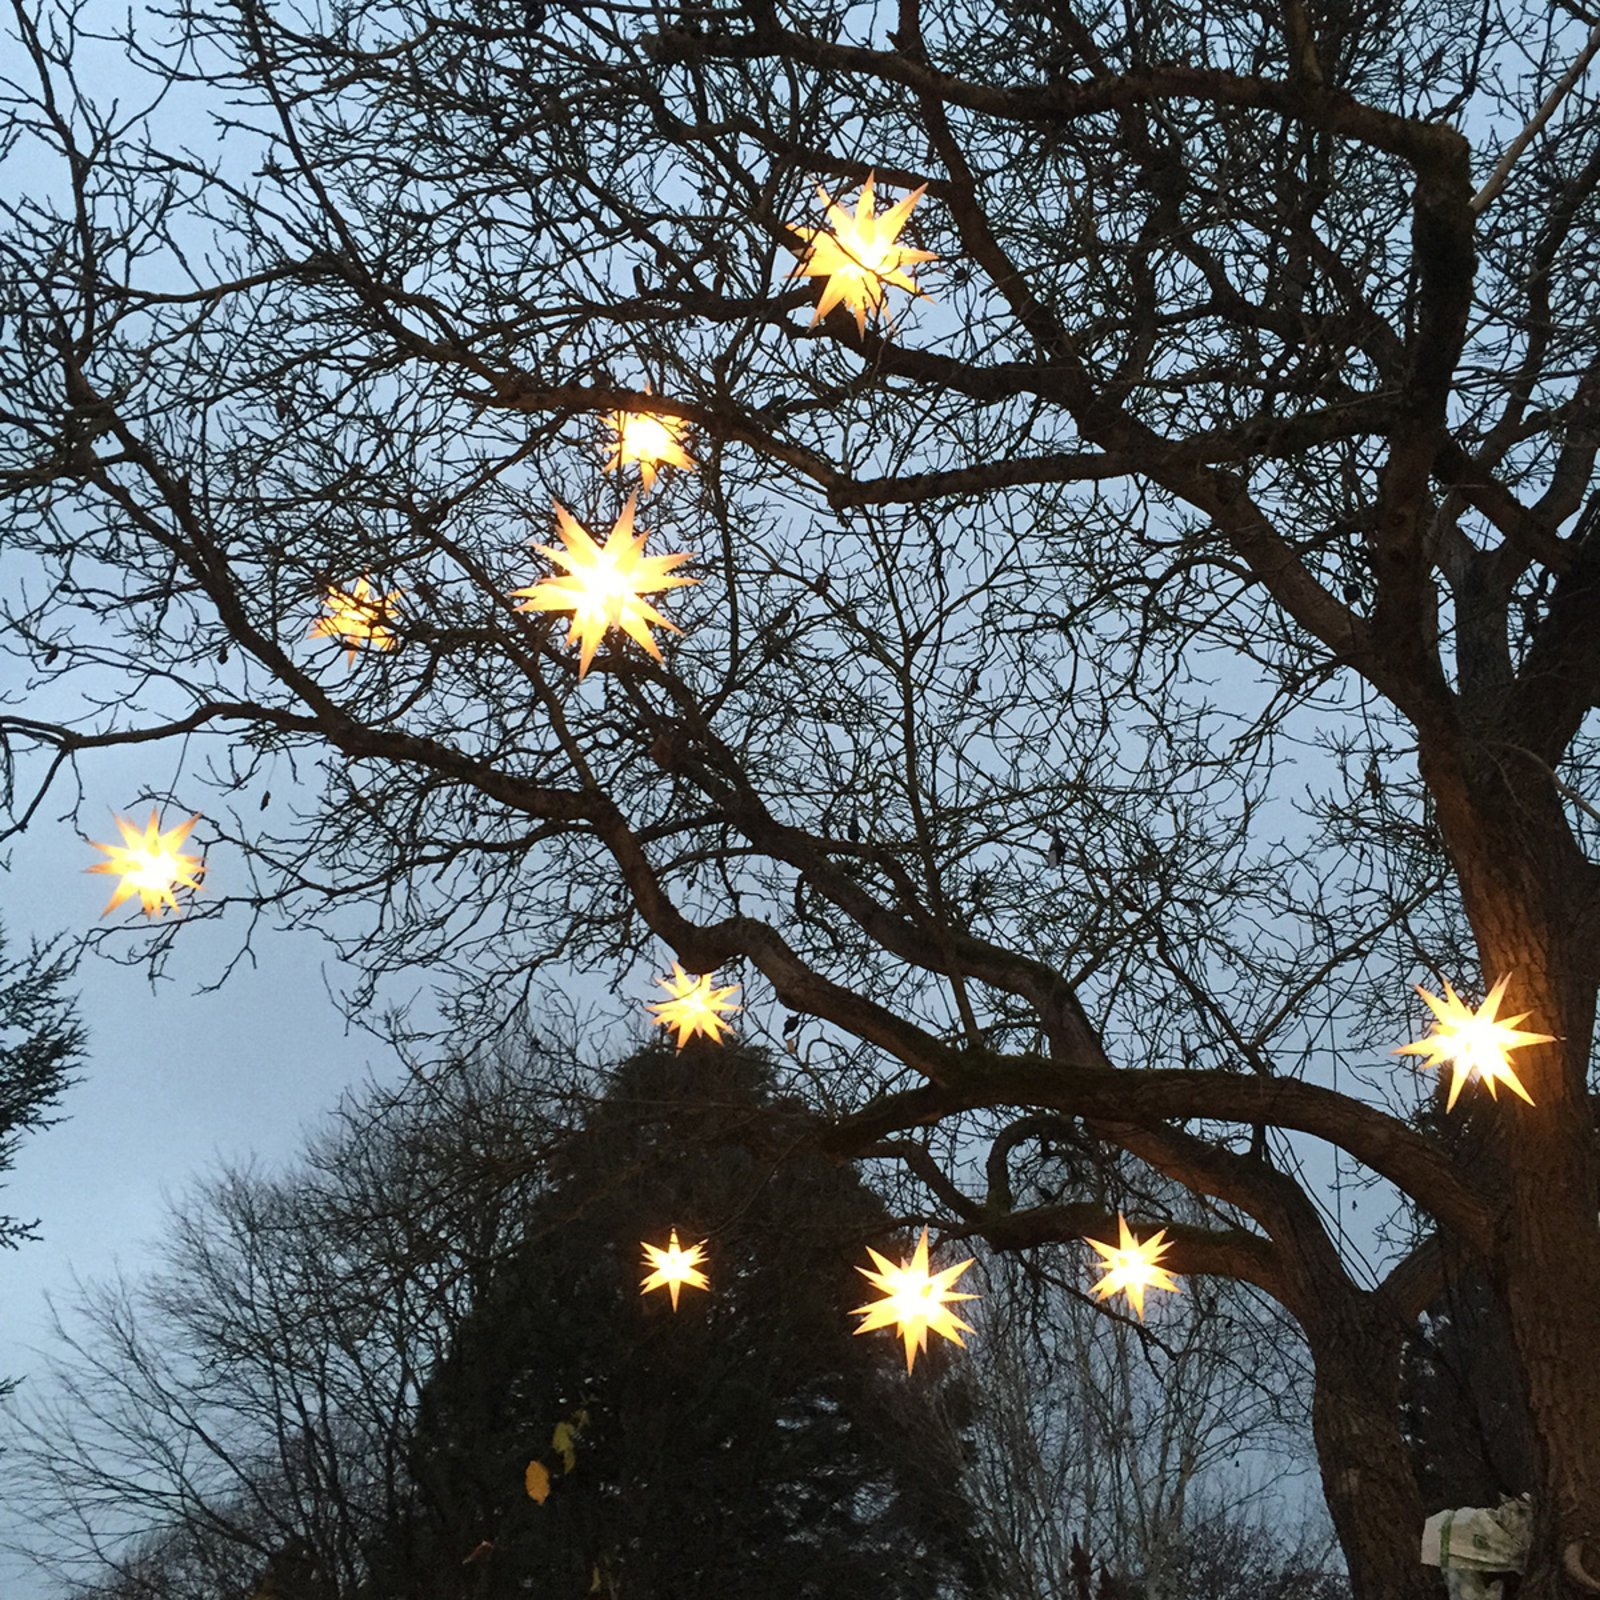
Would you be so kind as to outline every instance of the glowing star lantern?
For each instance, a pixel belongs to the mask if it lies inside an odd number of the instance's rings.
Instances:
[[[1103,1257],[1102,1278],[1093,1285],[1092,1292],[1103,1300],[1119,1292],[1124,1293],[1142,1321],[1144,1316],[1144,1295],[1147,1287],[1178,1293],[1178,1286],[1171,1273],[1158,1264],[1159,1258],[1171,1246],[1165,1242],[1165,1227],[1141,1242],[1135,1237],[1119,1211],[1119,1244],[1114,1246],[1092,1239],[1085,1240]]]
[[[672,996],[671,1000],[647,1004],[658,1024],[676,1031],[676,1045],[680,1051],[689,1040],[699,1034],[704,1034],[714,1043],[720,1043],[722,1032],[731,1030],[724,1018],[725,1014],[742,1010],[740,1006],[731,1003],[731,998],[740,992],[737,984],[714,989],[711,974],[688,975],[675,960],[672,977],[654,980]]]
[[[392,619],[392,609],[403,591],[394,590],[380,596],[371,590],[366,578],[362,578],[348,591],[330,586],[324,595],[325,615],[315,622],[308,638],[328,637],[340,639],[347,643],[346,662],[352,663],[359,647],[365,643],[380,651],[392,650],[398,643],[397,637],[388,624]]]
[[[1392,1053],[1424,1056],[1427,1068],[1449,1063],[1453,1071],[1446,1110],[1453,1109],[1464,1083],[1474,1076],[1486,1083],[1491,1097],[1496,1098],[1496,1084],[1502,1082],[1529,1105],[1534,1103],[1507,1058],[1508,1051],[1534,1044],[1554,1042],[1553,1036],[1522,1030],[1516,1027],[1529,1013],[1501,1019],[1496,1014],[1510,978],[1502,977],[1476,1012],[1471,1011],[1446,980],[1443,1000],[1418,986],[1417,991],[1435,1015],[1434,1027],[1426,1038],[1399,1047]]]
[[[685,419],[646,413],[620,410],[607,416],[606,423],[615,436],[610,445],[611,453],[602,470],[609,472],[634,464],[639,465],[643,489],[653,488],[660,469],[665,465],[692,471],[696,465],[681,443],[690,425]]]
[[[868,1251],[878,1270],[861,1267],[855,1269],[884,1294],[882,1299],[860,1307],[850,1313],[864,1318],[857,1335],[896,1325],[903,1339],[908,1373],[913,1369],[916,1353],[925,1350],[930,1329],[965,1349],[960,1331],[974,1332],[973,1328],[948,1308],[949,1303],[977,1299],[976,1295],[954,1290],[952,1286],[973,1263],[973,1257],[934,1274],[929,1271],[928,1231],[925,1227],[910,1261],[896,1265],[869,1247]]]
[[[699,1269],[705,1260],[704,1242],[685,1248],[680,1247],[677,1232],[673,1229],[666,1249],[643,1242],[644,1266],[652,1269],[642,1281],[641,1294],[664,1287],[668,1289],[673,1311],[677,1311],[680,1289],[685,1285],[703,1290],[709,1287],[707,1276]]]
[[[124,843],[113,846],[90,841],[110,858],[85,869],[90,872],[117,874],[121,880],[101,915],[109,914],[137,894],[146,916],[155,917],[168,907],[176,914],[180,911],[175,891],[182,889],[198,889],[203,868],[200,856],[179,849],[199,818],[198,814],[166,831],[161,830],[157,811],[153,808],[144,830],[120,816],[114,817]]]
[[[841,303],[854,312],[859,330],[864,335],[869,311],[876,315],[885,304],[890,284],[917,296],[927,298],[904,268],[938,259],[934,254],[895,243],[926,186],[921,186],[880,215],[875,213],[874,193],[875,175],[870,175],[861,190],[854,217],[819,187],[818,193],[826,208],[831,228],[796,227],[810,242],[808,253],[790,276],[826,277],[827,282],[813,317],[814,324]]]
[[[662,659],[650,630],[653,625],[679,632],[644,596],[695,582],[693,578],[673,574],[673,568],[693,557],[690,553],[645,556],[646,533],[634,533],[636,496],[631,496],[603,546],[597,544],[562,505],[555,508],[563,550],[536,544],[535,549],[567,570],[563,574],[511,592],[521,611],[571,612],[566,639],[580,647],[579,676],[581,680],[608,628],[619,628],[657,660]]]

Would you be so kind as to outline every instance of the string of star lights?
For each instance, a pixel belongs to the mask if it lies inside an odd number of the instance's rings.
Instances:
[[[643,596],[699,581],[672,571],[693,556],[685,551],[662,556],[645,556],[646,532],[634,532],[637,495],[632,494],[602,546],[558,503],[554,508],[563,549],[536,544],[534,548],[567,571],[511,593],[521,611],[570,612],[566,640],[580,649],[579,678],[583,679],[608,629],[619,628],[658,662],[662,659],[651,630],[654,626],[681,632]]]
[[[930,1272],[928,1230],[925,1226],[911,1259],[897,1265],[868,1246],[876,1270],[860,1266],[855,1269],[883,1294],[881,1299],[856,1308],[851,1314],[864,1319],[855,1331],[858,1335],[895,1325],[904,1342],[907,1372],[912,1372],[916,1355],[925,1350],[930,1330],[965,1349],[960,1333],[977,1331],[948,1308],[951,1303],[978,1299],[975,1294],[955,1290],[952,1285],[973,1265],[973,1257],[935,1273]]]
[[[393,609],[404,591],[394,590],[380,596],[371,589],[367,578],[362,577],[348,591],[331,585],[324,591],[324,615],[314,622],[308,637],[312,639],[327,637],[346,642],[346,664],[353,663],[358,649],[366,644],[381,652],[395,648],[399,640],[389,624],[393,621]]]
[[[157,810],[153,807],[144,829],[116,814],[113,818],[124,842],[111,845],[90,841],[94,848],[105,853],[109,858],[84,869],[88,872],[119,875],[120,881],[101,914],[106,916],[137,895],[145,915],[153,919],[168,909],[181,916],[177,895],[178,890],[198,890],[204,869],[200,855],[182,851],[181,847],[199,819],[198,814],[163,832]]]
[[[1434,1014],[1434,1022],[1428,1036],[1396,1048],[1392,1054],[1424,1056],[1424,1069],[1449,1064],[1452,1071],[1446,1109],[1452,1111],[1465,1084],[1475,1077],[1485,1084],[1492,1100],[1497,1098],[1497,1085],[1503,1083],[1527,1104],[1534,1103],[1509,1060],[1507,1052],[1536,1044],[1554,1042],[1554,1036],[1517,1028],[1529,1013],[1503,1018],[1497,1015],[1510,975],[1500,978],[1477,1011],[1471,1010],[1446,979],[1443,999],[1418,986],[1416,991]]]
[[[606,475],[637,469],[639,485],[602,541],[559,502],[554,507],[559,546],[533,545],[557,570],[509,593],[520,612],[566,615],[566,646],[577,650],[580,682],[611,631],[620,632],[658,662],[662,658],[655,631],[682,632],[649,598],[700,581],[676,570],[694,557],[689,552],[646,555],[647,534],[635,526],[638,497],[655,489],[667,469],[687,474],[699,468],[688,449],[689,420],[623,405],[603,415]],[[843,305],[864,335],[869,320],[886,323],[891,290],[927,300],[914,273],[938,257],[899,241],[926,184],[879,211],[875,173],[869,173],[851,210],[819,186],[827,223],[793,229],[806,245],[790,279],[822,279],[812,325]],[[979,1297],[954,1287],[973,1264],[973,1257],[933,1271],[926,1226],[909,1258],[897,1263],[869,1248],[872,1266],[856,1268],[882,1297],[854,1310],[858,1335],[894,1327],[904,1346],[908,1374],[933,1333],[964,1349],[962,1334],[976,1331],[951,1308]],[[116,815],[121,844],[94,844],[107,858],[86,869],[120,878],[103,916],[137,897],[145,915],[181,914],[180,895],[198,890],[204,870],[201,856],[182,849],[199,815],[165,830],[155,808],[144,828]],[[307,638],[342,644],[347,667],[364,648],[387,653],[400,645],[396,610],[406,591],[377,589],[365,574],[345,585],[327,584]],[[655,980],[669,998],[647,1004],[655,1022],[672,1033],[679,1051],[698,1036],[719,1044],[731,1033],[740,985],[716,986],[713,973],[689,974],[674,960],[670,977]],[[683,1288],[708,1291],[706,1241],[684,1245],[674,1227],[665,1246],[643,1241],[641,1295],[665,1289],[676,1313]],[[553,1467],[537,1459],[527,1467],[526,1492],[540,1504],[549,1497]],[[552,1436],[552,1459],[571,1471],[573,1432],[564,1420]]]
[[[676,1032],[676,1047],[680,1050],[694,1037],[702,1035],[719,1044],[723,1032],[731,1031],[731,1025],[724,1020],[726,1014],[742,1011],[742,1007],[731,1002],[739,992],[739,984],[713,988],[713,974],[693,975],[686,973],[678,962],[674,961],[672,977],[654,980],[672,997],[664,1001],[647,1003],[647,1009],[653,1013],[656,1023]]]
[[[1160,1258],[1171,1246],[1165,1239],[1165,1227],[1140,1242],[1133,1233],[1119,1211],[1119,1244],[1112,1245],[1093,1239],[1085,1239],[1102,1258],[1104,1264],[1098,1268],[1104,1274],[1090,1289],[1101,1301],[1123,1292],[1140,1319],[1144,1320],[1144,1297],[1147,1287],[1172,1292],[1181,1292],[1171,1273],[1158,1264]]]
[[[681,1248],[675,1227],[670,1233],[669,1244],[664,1248],[643,1241],[644,1266],[651,1269],[642,1281],[641,1295],[663,1288],[668,1290],[673,1311],[677,1312],[680,1290],[685,1286],[705,1290],[709,1288],[708,1277],[700,1269],[706,1261],[705,1242]]]
[[[667,473],[694,473],[689,420],[647,409],[654,398],[646,384],[644,401],[603,413],[603,475],[639,475],[610,531],[598,539],[559,501],[553,507],[559,546],[532,545],[555,569],[507,595],[519,612],[565,616],[564,647],[576,653],[580,684],[609,635],[619,633],[659,664],[663,659],[656,632],[683,632],[651,599],[700,581],[679,571],[694,553],[646,554],[647,532],[636,527],[637,504]],[[818,185],[825,222],[791,227],[797,263],[784,280],[819,280],[811,327],[844,307],[864,339],[869,321],[888,329],[892,293],[929,300],[917,277],[938,255],[900,242],[927,184],[880,209],[873,169],[850,207]],[[1519,1026],[1530,1015],[1499,1016],[1510,976],[1503,976],[1474,1011],[1446,981],[1443,998],[1417,987],[1433,1018],[1428,1035],[1395,1048],[1395,1055],[1418,1057],[1420,1068],[1450,1067],[1447,1110],[1453,1110],[1468,1081],[1479,1080],[1494,1100],[1501,1085],[1530,1106],[1534,1101],[1510,1062],[1510,1052],[1555,1040]],[[903,1345],[908,1379],[933,1333],[962,1349],[975,1328],[953,1308],[981,1297],[956,1287],[976,1258],[935,1270],[930,1262],[929,1229],[924,1226],[909,1258],[895,1261],[868,1246],[871,1265],[855,1267],[879,1296],[846,1313],[860,1320],[855,1335],[892,1329]],[[164,830],[154,807],[144,827],[115,814],[120,844],[90,843],[106,857],[85,870],[119,878],[102,917],[136,898],[146,918],[183,914],[180,897],[201,889],[203,857],[183,849],[199,815]],[[398,648],[397,609],[405,590],[379,591],[364,574],[345,587],[328,584],[307,639],[336,641],[350,667],[361,649],[386,652]],[[1148,1291],[1182,1293],[1176,1275],[1161,1263],[1172,1247],[1165,1227],[1140,1240],[1119,1210],[1117,1244],[1086,1237],[1099,1276],[1089,1290],[1099,1303],[1120,1295],[1143,1322]],[[714,973],[690,974],[674,959],[670,976],[654,980],[668,998],[645,1003],[654,1023],[672,1034],[678,1052],[698,1037],[720,1046],[732,1034],[740,985],[716,986]],[[665,1289],[675,1315],[685,1288],[708,1292],[707,1240],[684,1246],[674,1226],[665,1247],[642,1240],[641,1297]],[[525,1495],[539,1506],[549,1501],[554,1479],[572,1473],[588,1413],[581,1407],[555,1423],[548,1450],[526,1464]],[[794,1053],[801,1018],[796,1014],[784,1027],[785,1046]],[[1063,841],[1052,829],[1046,863],[1059,866]],[[629,658],[625,642],[616,642],[617,659]]]
[[[826,208],[829,227],[797,226],[792,230],[807,239],[810,247],[790,277],[823,277],[827,280],[812,319],[814,325],[841,303],[854,313],[859,333],[864,335],[869,314],[875,318],[884,310],[890,285],[919,298],[929,298],[905,269],[938,260],[935,254],[896,243],[913,209],[927,190],[924,184],[880,214],[875,209],[875,173],[870,173],[861,189],[854,216],[819,186],[818,194]]]

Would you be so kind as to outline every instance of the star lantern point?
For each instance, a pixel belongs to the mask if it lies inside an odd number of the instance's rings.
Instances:
[[[119,875],[120,881],[101,914],[106,916],[136,895],[146,916],[153,918],[168,909],[181,916],[177,895],[178,890],[198,890],[204,870],[201,857],[181,848],[199,818],[197,814],[167,830],[161,829],[158,811],[153,807],[145,828],[113,814],[123,843],[110,845],[90,841],[95,849],[105,852],[108,858],[89,867],[85,871]]]
[[[1508,1059],[1509,1051],[1537,1044],[1555,1042],[1554,1036],[1518,1028],[1530,1013],[1501,1018],[1498,1013],[1510,975],[1500,978],[1476,1012],[1469,1008],[1446,979],[1444,997],[1438,997],[1419,985],[1416,990],[1433,1014],[1434,1022],[1428,1036],[1396,1048],[1393,1054],[1422,1056],[1424,1067],[1450,1065],[1452,1073],[1446,1109],[1452,1111],[1465,1084],[1474,1077],[1485,1083],[1491,1098],[1497,1098],[1497,1086],[1502,1083],[1531,1106],[1534,1102]]]
[[[935,1273],[929,1267],[928,1230],[925,1226],[910,1260],[896,1264],[868,1246],[875,1268],[856,1268],[883,1296],[856,1309],[850,1314],[864,1318],[856,1333],[863,1334],[894,1325],[904,1341],[907,1371],[912,1372],[916,1355],[926,1349],[929,1330],[965,1349],[960,1333],[976,1331],[949,1308],[952,1303],[977,1299],[978,1295],[955,1290],[953,1286],[973,1263],[972,1257]]]

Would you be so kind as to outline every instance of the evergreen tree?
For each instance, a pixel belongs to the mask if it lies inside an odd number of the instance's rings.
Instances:
[[[85,1035],[77,1018],[73,998],[64,992],[68,963],[49,948],[33,945],[23,957],[8,957],[4,930],[0,927],[0,1175],[12,1168],[23,1134],[50,1126],[56,1119],[47,1114],[74,1080],[74,1069],[82,1061]],[[0,1247],[13,1248],[34,1237],[35,1224],[0,1214]],[[0,1377],[0,1397],[11,1390],[13,1382]]]
[[[869,1240],[884,1248],[892,1220],[852,1169],[800,1149],[806,1120],[774,1096],[768,1062],[750,1050],[690,1046],[680,1054],[654,1047],[634,1056],[561,1156],[555,1182],[530,1215],[527,1242],[505,1263],[424,1395],[413,1468],[422,1498],[413,1548],[380,1587],[385,1594],[698,1597],[711,1595],[923,1597],[971,1592],[977,1561],[960,1487],[960,1439],[947,1419],[963,1398],[934,1350],[908,1378],[888,1335],[856,1340],[844,1311],[870,1294],[852,1268]],[[641,1295],[641,1241],[664,1242],[673,1227],[685,1245],[705,1239],[710,1292],[684,1288],[676,1312],[665,1292]]]

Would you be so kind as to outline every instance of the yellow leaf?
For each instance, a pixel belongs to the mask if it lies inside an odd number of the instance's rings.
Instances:
[[[533,1460],[528,1464],[525,1474],[525,1484],[527,1493],[536,1503],[544,1504],[550,1494],[551,1480],[548,1469],[539,1460]]]
[[[576,1447],[577,1431],[569,1420],[558,1423],[552,1433],[551,1446],[561,1459],[564,1473],[573,1471],[576,1463]]]

